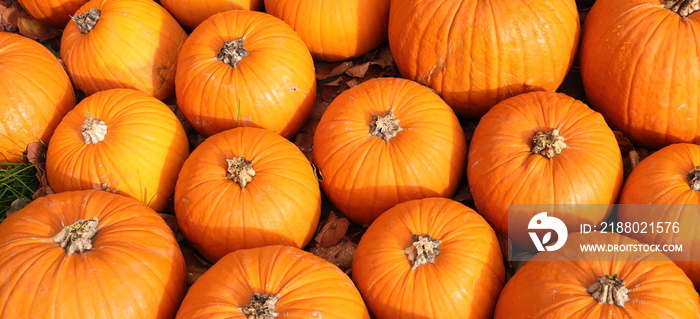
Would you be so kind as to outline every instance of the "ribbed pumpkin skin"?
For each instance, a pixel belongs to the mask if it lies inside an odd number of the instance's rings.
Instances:
[[[324,113],[317,127],[314,137],[314,162],[323,174],[322,189],[335,206],[354,222],[362,224],[370,223],[386,210],[403,201],[428,197],[448,197],[453,195],[464,174],[466,159],[466,143],[463,132],[457,118],[448,105],[429,89],[410,80],[395,78],[377,78],[365,82],[342,93],[332,102]],[[391,110],[403,129],[389,141],[369,134],[373,115],[381,115]]]
[[[0,98],[0,161],[19,162],[27,144],[40,141],[44,143],[48,142],[55,128],[67,112],[75,106],[76,102],[72,85],[68,76],[58,61],[47,49],[37,42],[16,34],[5,32],[0,32],[0,87],[4,87]]]
[[[667,206],[670,210],[665,213],[654,214],[653,217],[646,214],[641,219],[632,206],[628,207],[622,205],[618,213],[618,220],[622,222],[676,222],[682,228],[680,234],[666,233],[630,233],[629,236],[645,243],[668,244],[682,244],[684,253],[670,252],[666,254],[683,269],[697,287],[700,287],[700,243],[697,231],[700,227],[700,213],[698,209],[700,202],[700,192],[692,190],[688,183],[687,176],[696,166],[700,166],[700,145],[682,143],[667,146],[645,158],[631,173],[627,179],[621,192],[619,204],[676,204],[672,206]]]
[[[573,62],[578,46],[580,26],[575,0],[549,1],[527,0],[499,1],[455,0],[393,0],[391,4],[388,35],[391,51],[402,75],[435,89],[448,104],[453,107],[458,116],[477,118],[486,113],[490,107],[507,98],[525,92],[541,90],[554,91],[562,82]]]
[[[44,24],[48,26],[61,29],[65,27],[70,20],[70,16],[74,15],[75,11],[89,0],[19,0],[20,5],[33,17],[40,21]]]
[[[192,30],[209,17],[217,13],[230,10],[248,10],[261,11],[263,8],[263,0],[161,0],[160,3],[165,8],[188,30]]]
[[[591,318],[700,318],[700,307],[698,295],[689,279],[685,276],[682,270],[660,252],[618,253],[613,256],[606,254],[598,259],[593,255],[589,256],[587,261],[581,261],[579,245],[592,244],[640,244],[636,240],[613,233],[591,233],[587,234],[571,233],[564,248],[556,251],[539,253],[519,269],[505,286],[499,298],[495,313],[494,319],[518,319],[522,318],[543,319],[568,318],[582,319]],[[622,308],[615,305],[601,304],[586,292],[586,288],[596,282],[596,277],[617,274],[626,281],[626,286],[630,291],[628,295],[630,299]],[[644,261],[627,261],[630,255],[636,260],[647,259]]]
[[[37,318],[48,319],[71,318],[173,318],[183,297],[185,285],[185,261],[171,230],[159,215],[145,205],[127,197],[100,191],[87,190],[61,193],[38,198],[0,224],[0,318]],[[93,239],[93,250],[68,255],[63,248],[50,239],[65,226],[70,225],[81,219],[85,220],[98,217],[97,232]]]
[[[363,55],[376,47],[387,38],[390,0],[348,0],[344,1],[324,0],[265,0],[265,8],[267,12],[285,21],[297,32],[307,45],[314,59],[331,62],[345,60]]]
[[[494,231],[483,218],[471,209],[458,202],[444,198],[428,198],[401,203],[388,210],[374,221],[363,236],[357,248],[353,262],[352,275],[374,318],[461,318],[490,318],[505,280],[505,273],[500,247]],[[413,269],[403,250],[412,244],[412,234],[424,235],[429,234],[434,239],[441,240],[440,253],[433,264],[426,264]]]
[[[249,126],[265,128],[288,138],[292,136],[306,120],[310,113],[316,94],[315,68],[310,53],[301,39],[286,23],[266,13],[243,10],[232,10],[214,15],[203,22],[193,31],[183,47],[178,63],[178,72],[176,78],[176,93],[180,109],[189,122],[199,133],[208,136],[239,126]],[[238,62],[235,68],[216,58],[226,41],[233,41],[243,37],[243,46],[249,54]]]
[[[308,160],[294,144],[275,133],[262,129],[249,127],[232,129],[212,136],[199,145],[183,165],[175,190],[175,211],[180,229],[191,244],[210,261],[215,262],[228,253],[240,249],[277,244],[302,248],[308,244],[317,228],[320,217],[321,195],[317,180]],[[242,157],[251,162],[256,174],[244,188],[227,177],[227,159]]]
[[[276,307],[280,318],[315,318],[344,319],[369,318],[366,307],[356,287],[347,275],[334,265],[308,252],[293,247],[274,245],[256,248],[239,250],[228,254],[203,274],[190,288],[177,314],[177,319],[192,318],[219,318],[242,319],[248,318],[240,310],[251,301],[254,292],[281,295]]]
[[[700,14],[692,14],[684,18],[664,7],[662,0],[598,0],[591,9],[585,21],[581,50],[581,75],[586,93],[592,107],[602,113],[612,128],[617,129],[636,144],[658,149],[666,145],[679,142],[700,143],[700,70],[698,66],[700,35]]]
[[[521,243],[532,244],[526,226],[508,234],[509,215],[508,210],[510,204],[614,204],[622,184],[623,170],[621,155],[615,136],[600,114],[592,110],[581,102],[561,93],[541,92],[530,92],[506,100],[493,107],[481,120],[475,130],[469,148],[467,172],[470,187],[478,212],[484,216],[493,227],[511,236],[515,244]],[[588,209],[557,207],[563,211],[549,213],[561,219],[571,231],[582,222],[596,224],[606,219],[610,212],[604,205]],[[539,154],[531,153],[535,132],[547,132],[558,128],[567,146],[561,153],[549,159]],[[511,223],[527,226],[531,216],[510,215]]]
[[[138,90],[162,100],[166,99],[174,93],[175,70],[179,51],[187,36],[184,30],[164,8],[153,1],[147,0],[91,0],[74,13],[83,14],[92,8],[101,10],[101,15],[94,28],[88,34],[82,34],[76,23],[71,21],[67,24],[62,36],[60,53],[75,87],[89,95],[104,90],[115,88],[129,88]]]
[[[166,211],[173,192],[178,173],[189,153],[188,139],[180,122],[171,110],[160,101],[139,91],[127,89],[114,89],[97,93],[84,99],[62,120],[48,146],[46,158],[46,168],[49,185],[57,192],[84,189],[101,189],[137,199],[157,211]],[[94,144],[86,145],[80,129],[87,117],[88,112],[93,119],[104,121],[108,128],[104,141]]]

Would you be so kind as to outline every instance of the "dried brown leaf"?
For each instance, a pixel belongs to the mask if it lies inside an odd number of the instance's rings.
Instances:
[[[27,145],[26,154],[28,163],[32,164],[37,165],[43,162],[43,155],[46,150],[46,145],[40,142],[34,142]]]
[[[310,252],[318,256],[335,265],[345,272],[352,267],[352,262],[357,246],[345,237],[336,244],[330,247],[320,247],[318,246],[310,248]]]
[[[190,246],[190,244],[185,241],[180,243],[180,248],[185,260],[186,266],[186,281],[188,285],[191,285],[203,274],[213,265],[199,255],[194,248]]]
[[[615,130],[613,132],[617,140],[620,149],[623,155],[635,149],[634,145],[630,142],[630,140],[625,137],[622,132]]]
[[[372,62],[366,62],[354,66],[350,68],[345,71],[346,74],[352,77],[361,78],[363,78],[367,72]]]
[[[50,28],[38,20],[30,16],[19,16],[17,23],[19,33],[26,37],[42,42],[59,37],[62,33],[60,31],[52,28]]]
[[[9,209],[5,212],[5,216],[9,217],[11,215],[15,213],[24,207],[31,201],[25,198],[19,198],[14,200],[11,204]]]
[[[202,135],[195,131],[193,131],[188,135],[189,145],[190,143],[190,148],[193,149],[200,145],[205,139],[206,141],[206,137]]]
[[[169,227],[175,236],[176,240],[179,242],[183,240],[184,239],[184,235],[179,231],[179,228],[175,214],[160,213],[159,214],[163,219]]]
[[[340,75],[346,72],[349,68],[353,67],[353,61],[343,61],[345,62],[340,62],[326,65],[316,68],[316,76],[317,80],[325,80],[332,77]]]
[[[320,229],[314,238],[314,240],[318,246],[326,248],[337,244],[346,234],[350,223],[347,218],[344,217],[340,218],[331,210],[327,219],[323,221]]]
[[[454,200],[463,203],[469,202],[473,201],[473,197],[470,191],[469,185],[466,183],[462,183],[457,190],[452,198]]]
[[[2,19],[2,22],[6,31],[14,32],[18,30],[17,29],[18,20],[20,16],[28,16],[28,14],[20,7],[19,3],[16,1],[10,4],[7,8],[0,12],[0,19]]]
[[[303,132],[299,131],[295,137],[294,143],[301,151],[305,155],[309,161],[313,160],[313,133]]]

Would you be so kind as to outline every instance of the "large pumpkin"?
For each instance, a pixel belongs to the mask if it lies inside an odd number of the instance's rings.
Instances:
[[[178,72],[176,78],[176,93],[179,107],[186,118],[199,133],[209,136],[234,127],[245,126],[259,127],[274,131],[288,138],[292,136],[306,120],[310,113],[316,94],[315,68],[310,53],[301,39],[287,24],[271,15],[261,12],[242,10],[231,10],[214,15],[203,22],[193,31],[183,47],[178,63]]]
[[[72,15],[84,4],[90,0],[19,0],[20,5],[33,17],[40,21],[45,25],[56,28],[63,29],[70,20]]]
[[[599,318],[700,318],[700,304],[696,290],[682,270],[660,252],[629,252],[592,252],[582,253],[579,245],[620,245],[626,247],[636,247],[641,244],[633,239],[613,233],[574,233],[569,236],[566,246],[560,250],[539,253],[521,267],[507,283],[499,297],[494,319],[536,318],[541,319],[570,318],[576,319]]]
[[[63,32],[60,53],[74,85],[88,95],[104,90],[115,88],[129,88],[138,90],[162,100],[166,99],[174,93],[174,81],[178,54],[187,36],[185,32],[173,17],[161,6],[150,0],[91,0],[77,10]]]
[[[67,112],[75,106],[76,100],[72,85],[68,76],[56,58],[50,51],[37,42],[16,34],[5,32],[0,32],[0,85],[3,89],[0,100],[0,161],[19,162],[28,143],[37,142],[48,143],[55,128]]]
[[[72,318],[173,318],[185,293],[185,261],[171,230],[156,212],[135,200],[123,196],[100,191],[85,190],[54,194],[39,198],[0,223],[0,318],[36,318],[49,319]]]
[[[480,318],[491,318],[499,294],[504,284],[505,274],[500,245],[493,230],[479,214],[460,203],[446,198],[428,198],[403,202],[393,207],[377,218],[362,237],[354,256],[352,271],[353,277],[374,318],[452,318],[457,319]]]
[[[113,89],[97,93],[84,99],[70,112],[62,120],[48,146],[46,158],[46,169],[48,182],[55,192],[84,189],[94,189],[108,191],[137,199],[158,211],[165,211],[169,204],[179,170],[189,154],[188,140],[181,123],[170,109],[160,101],[139,91],[127,89]]]
[[[296,31],[305,42],[314,58],[323,61],[340,61],[360,56],[375,48],[387,38],[390,0],[347,0],[343,1],[323,0],[265,0],[265,8],[267,12],[285,21]]]
[[[538,0],[487,1],[469,0],[391,0],[388,36],[391,50],[402,76],[434,88],[459,116],[480,117],[491,107],[503,99],[525,92],[540,90],[554,91],[562,82],[573,62],[578,46],[580,25],[575,0],[544,1]]]
[[[616,138],[602,116],[581,102],[561,93],[541,92],[531,92],[512,97],[496,105],[481,119],[476,128],[469,147],[467,174],[470,187],[477,209],[496,229],[509,235],[517,246],[533,248],[527,232],[529,221],[538,212],[533,209],[545,208],[550,215],[561,219],[571,232],[578,228],[580,223],[597,224],[607,218],[622,185],[623,173],[621,154]],[[540,207],[515,206],[508,208],[513,204],[546,204]],[[518,226],[514,231],[509,231],[509,224]]]
[[[453,195],[464,173],[466,150],[466,141],[457,117],[447,104],[431,90],[410,80],[395,78],[379,78],[370,80],[343,92],[330,104],[322,116],[315,132],[313,159],[323,175],[322,188],[333,204],[355,223],[369,224],[386,210],[403,201],[428,197],[448,197]]]
[[[636,144],[656,148],[679,142],[700,143],[700,50],[700,14],[691,14],[699,8],[696,1],[660,0],[599,0],[592,7],[585,21],[581,50],[581,74],[585,90],[592,107],[602,113],[613,128],[620,130]]]
[[[160,3],[165,8],[187,29],[192,30],[209,17],[217,13],[230,10],[250,10],[261,11],[263,8],[263,0],[161,0]]]
[[[681,267],[694,283],[700,289],[700,238],[698,234],[700,227],[700,145],[680,143],[667,146],[647,157],[632,171],[625,183],[620,195],[618,218],[620,222],[634,224],[635,222],[641,225],[654,225],[643,231],[632,232],[627,235],[642,242],[662,245],[669,244],[682,244],[683,252],[668,252],[667,255]],[[663,231],[651,231],[652,227]],[[672,227],[674,222],[678,227]]]
[[[274,133],[263,129],[246,127],[228,130],[210,137],[197,147],[182,167],[175,190],[175,211],[180,229],[190,243],[210,261],[215,262],[231,251],[273,244],[287,245],[302,248],[308,244],[316,229],[320,218],[321,196],[317,180],[309,161],[293,143]]]
[[[315,255],[293,247],[274,245],[235,251],[225,256],[205,272],[190,288],[177,314],[178,319],[189,319],[204,318],[209,319],[228,318],[235,319],[258,318],[312,318],[335,319],[370,319],[362,298],[350,278],[337,267]]]

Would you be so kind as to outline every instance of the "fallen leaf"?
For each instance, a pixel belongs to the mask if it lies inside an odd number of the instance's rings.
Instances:
[[[317,80],[325,80],[332,77],[340,75],[344,73],[353,66],[353,61],[346,61],[344,62],[335,63],[326,65],[316,68],[316,76]]]
[[[11,204],[9,209],[5,212],[5,216],[8,217],[21,209],[31,202],[29,201],[31,200],[24,198],[19,198],[14,200]]]
[[[4,25],[4,30],[12,32],[16,32],[18,28],[17,29],[18,20],[20,16],[29,16],[21,7],[17,1],[10,3],[10,5],[0,13],[0,20],[1,18]]]
[[[350,223],[346,217],[338,218],[338,217],[333,210],[331,210],[327,219],[321,223],[321,226],[318,232],[314,238],[314,240],[317,244],[317,246],[325,248],[336,245],[340,240],[344,238],[350,225]]]
[[[371,62],[367,62],[351,67],[345,72],[345,73],[350,76],[360,78],[364,77],[371,64]]]
[[[186,241],[182,241],[180,244],[180,248],[186,263],[186,281],[187,285],[191,285],[203,274],[213,265],[200,256],[192,246]]]
[[[45,144],[40,142],[34,142],[27,145],[26,152],[28,163],[35,165],[38,165],[44,162],[45,154],[47,148]]]
[[[352,242],[345,237],[344,236],[337,244],[330,247],[322,247],[318,246],[310,248],[310,252],[337,266],[344,271],[348,271],[352,266],[352,262],[357,245]]]
[[[622,153],[624,154],[631,151],[635,149],[634,145],[630,142],[630,140],[625,137],[622,132],[615,130],[613,132],[618,143],[618,145]]]
[[[50,28],[38,20],[30,16],[24,16],[22,15],[18,17],[17,25],[20,34],[26,37],[42,42],[59,37],[62,32],[56,29]]]

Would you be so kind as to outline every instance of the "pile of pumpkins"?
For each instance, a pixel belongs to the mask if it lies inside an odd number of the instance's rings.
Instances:
[[[38,198],[0,224],[0,318],[518,318],[700,318],[700,236],[700,94],[700,13],[698,0],[597,0],[582,26],[576,1],[376,0],[317,1],[307,0],[18,0],[28,13],[46,25],[62,30],[60,60],[38,42],[9,32],[0,32],[0,109],[0,152],[10,161],[20,161],[27,144],[38,141],[48,144],[45,163],[48,182],[56,194]],[[290,140],[310,117],[317,95],[316,64],[349,60],[371,51],[387,40],[401,77],[372,78],[339,94],[325,110],[314,132],[312,162]],[[503,252],[496,233],[508,234],[514,246],[531,244],[526,225],[536,212],[510,212],[513,204],[588,205],[593,209],[556,209],[549,211],[569,228],[568,248],[538,253],[506,282]],[[351,277],[329,262],[304,250],[318,228],[324,195],[350,221],[367,226],[354,255]],[[595,225],[610,219],[612,204],[668,204],[669,209],[643,218],[632,209],[615,212],[616,221],[635,223],[678,222],[681,231],[655,234],[575,233],[581,223]],[[185,261],[172,231],[156,212],[168,212],[170,204],[185,240],[214,265],[189,288],[185,283]],[[683,244],[683,252],[598,253],[583,258],[578,244]],[[613,128],[636,144],[656,149],[625,178],[620,150]],[[556,91],[577,59],[589,105]],[[206,139],[192,150],[182,122],[163,101],[174,98],[187,123]],[[450,198],[465,181],[475,201],[472,208]],[[468,145],[461,123],[479,121]],[[77,101],[76,90],[87,96]]]

